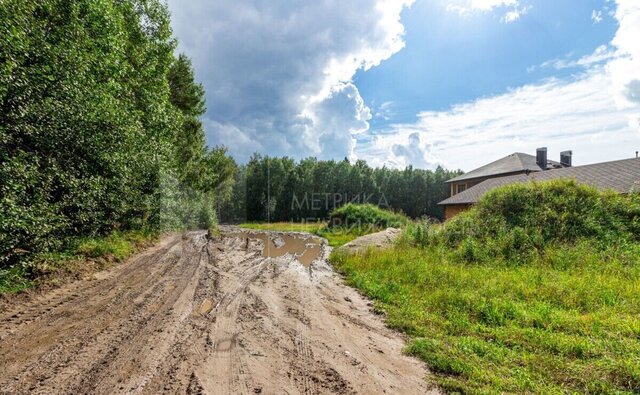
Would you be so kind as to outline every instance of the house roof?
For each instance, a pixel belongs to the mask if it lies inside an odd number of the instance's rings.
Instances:
[[[475,203],[487,192],[497,187],[509,184],[536,180],[541,181],[564,178],[573,179],[579,182],[593,186],[599,189],[611,189],[620,193],[628,193],[632,191],[640,191],[640,158],[629,159],[588,165],[555,169],[544,171],[488,179],[439,203],[441,205],[470,204]]]
[[[507,175],[512,173],[533,172],[538,172],[543,170],[537,164],[535,156],[524,153],[514,153],[471,171],[449,180],[446,182],[452,182],[497,175]],[[558,162],[548,160],[548,168],[558,168],[563,166]]]

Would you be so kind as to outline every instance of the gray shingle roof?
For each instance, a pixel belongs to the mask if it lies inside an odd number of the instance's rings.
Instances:
[[[451,182],[496,175],[522,172],[527,171],[534,172],[543,171],[538,165],[535,156],[523,153],[514,153],[476,169],[449,180],[446,182]],[[559,162],[548,160],[548,167],[551,168],[562,167]]]
[[[439,203],[440,205],[467,204],[475,203],[487,192],[499,186],[515,183],[536,180],[541,181],[564,178],[573,179],[581,183],[591,185],[600,189],[611,189],[621,193],[628,193],[632,191],[640,191],[640,158],[628,159],[573,167],[563,168],[517,175],[488,179]]]

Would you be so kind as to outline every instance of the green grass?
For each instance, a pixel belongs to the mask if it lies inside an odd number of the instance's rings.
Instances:
[[[357,238],[365,235],[383,230],[385,229],[382,228],[367,226],[360,227],[352,227],[348,228],[336,227],[326,227],[319,230],[317,234],[327,239],[330,246],[335,247],[341,246]]]
[[[326,222],[295,222],[284,222],[262,223],[257,222],[245,223],[239,225],[240,227],[250,229],[275,231],[292,232],[303,232],[315,234],[321,229],[326,226]]]
[[[0,294],[11,293],[16,293],[23,290],[30,288],[32,286],[32,282],[27,278],[25,274],[25,270],[20,266],[16,266],[5,270],[0,270]]]
[[[359,288],[376,301],[376,308],[386,312],[388,325],[412,336],[406,352],[424,360],[434,373],[436,382],[449,393],[491,394],[506,393],[580,393],[631,394],[640,392],[640,259],[637,255],[633,263],[613,258],[607,259],[585,245],[573,251],[563,248],[549,250],[548,257],[526,265],[508,266],[501,264],[470,265],[461,263],[440,249],[399,245],[393,249],[346,256],[338,251],[331,258],[337,268],[346,275],[349,284]]]
[[[78,255],[88,258],[94,258],[107,257],[116,261],[122,261],[134,253],[140,246],[144,244],[156,235],[152,233],[136,231],[137,232],[115,232],[106,237],[100,238],[89,238],[80,240],[75,248],[73,252]]]
[[[598,394],[640,394],[640,194],[621,196],[568,181],[512,185],[492,191],[470,210],[439,226],[426,221],[408,226],[397,246],[388,250],[349,255],[336,250],[331,258],[350,284],[359,288],[376,301],[376,308],[387,313],[387,322],[392,327],[405,332],[412,337],[406,351],[424,360],[435,375],[436,382],[449,393],[490,394],[510,393],[561,394],[581,393]]]
[[[329,222],[328,226],[332,228],[353,228],[372,227],[380,229],[384,229],[390,227],[402,227],[408,225],[411,221],[408,217],[403,214],[381,208],[372,204],[358,204],[350,203],[333,210],[330,214]]]
[[[488,192],[472,209],[456,216],[433,233],[427,229],[416,237],[422,245],[435,243],[444,245],[455,251],[460,259],[469,262],[491,262],[496,259],[504,260],[514,264],[535,260],[544,253],[547,246],[588,242],[603,252],[612,246],[634,250],[640,241],[640,193],[621,195],[611,191],[600,191],[592,187],[580,184],[572,180],[556,180],[544,182],[533,182],[509,185]]]
[[[83,264],[87,259],[98,260],[106,262],[119,262],[126,259],[153,240],[157,238],[157,234],[153,232],[141,231],[130,231],[128,232],[115,232],[108,236],[96,238],[80,238],[72,240],[65,251],[39,254],[29,265],[17,266],[0,271],[0,294],[15,293],[35,286],[45,278],[50,282],[57,282],[56,276],[78,272],[85,268]]]

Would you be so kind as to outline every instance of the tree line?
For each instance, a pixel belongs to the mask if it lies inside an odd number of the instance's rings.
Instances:
[[[233,176],[236,166],[224,148],[207,149],[200,117],[205,112],[204,89],[196,83],[190,61],[185,55],[175,56],[176,42],[171,33],[169,11],[161,0],[4,0],[0,6],[0,268],[27,261],[39,253],[61,250],[72,237],[104,235],[116,230],[187,228],[212,226],[216,219],[215,196]]]
[[[445,181],[461,173],[457,171],[449,171],[439,167],[433,171],[408,167],[403,170],[386,168],[371,168],[363,159],[352,163],[346,159],[339,161],[330,160],[326,161],[309,158],[298,161],[287,157],[278,158],[254,154],[247,164],[239,167],[229,194],[229,198],[222,201],[220,212],[221,220],[225,222],[264,221],[296,221],[322,219],[328,218],[330,211],[347,203],[369,203],[402,212],[413,218],[426,216],[442,219],[444,210],[436,204],[449,196],[449,190]]]
[[[457,173],[439,168],[435,170],[371,168],[363,161],[321,161],[311,157],[297,162],[290,158],[270,158],[255,154],[247,164],[238,166],[222,146],[207,148],[201,117],[206,110],[204,89],[195,79],[190,60],[185,55],[177,55],[167,5],[161,0],[7,0],[0,2],[0,268],[29,264],[40,254],[63,250],[78,237],[97,237],[119,231],[146,229],[155,231],[213,227],[219,217],[224,222],[301,220],[327,217],[332,209],[350,201],[371,203],[401,211],[413,217],[443,215],[436,203],[448,195],[444,181]]]

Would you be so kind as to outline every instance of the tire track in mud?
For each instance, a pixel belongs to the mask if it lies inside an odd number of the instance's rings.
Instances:
[[[38,387],[43,387],[54,377],[73,375],[73,372],[66,373],[67,368],[73,370],[74,366],[85,363],[84,359],[98,359],[103,350],[97,355],[88,355],[84,352],[89,344],[109,331],[109,321],[115,318],[110,309],[121,301],[139,294],[126,295],[131,291],[126,288],[114,288],[114,282],[123,277],[128,277],[135,282],[139,280],[136,270],[124,267],[119,275],[105,280],[101,287],[95,284],[86,289],[86,299],[78,293],[77,302],[67,301],[54,301],[55,309],[44,308],[48,319],[26,326],[23,331],[13,330],[3,338],[0,349],[4,350],[4,345],[31,345],[24,353],[7,353],[0,364],[3,369],[6,362],[14,362],[11,367],[19,367],[20,358],[35,356],[13,379],[14,383],[0,383],[0,388],[7,392],[40,391]],[[166,271],[162,270],[150,273],[152,281],[163,276]],[[148,259],[158,259],[168,250],[163,250],[156,254],[152,254]],[[134,316],[134,309],[120,311],[127,315]],[[37,354],[53,343],[53,347],[38,355]],[[14,369],[5,369],[11,373]],[[29,389],[24,385],[29,384]]]
[[[208,238],[203,231],[165,238],[156,246],[116,267],[0,311],[0,394],[135,394],[282,394],[370,394],[383,393],[413,394],[438,393],[423,380],[428,373],[420,363],[402,355],[403,339],[386,328],[358,293],[344,285],[325,260],[329,251],[325,244],[321,246],[323,257],[305,266],[290,254],[266,257],[261,252],[262,244],[270,237],[288,240],[305,236],[293,234],[281,237],[271,232],[256,238],[242,236],[237,228],[226,228],[229,237]]]

